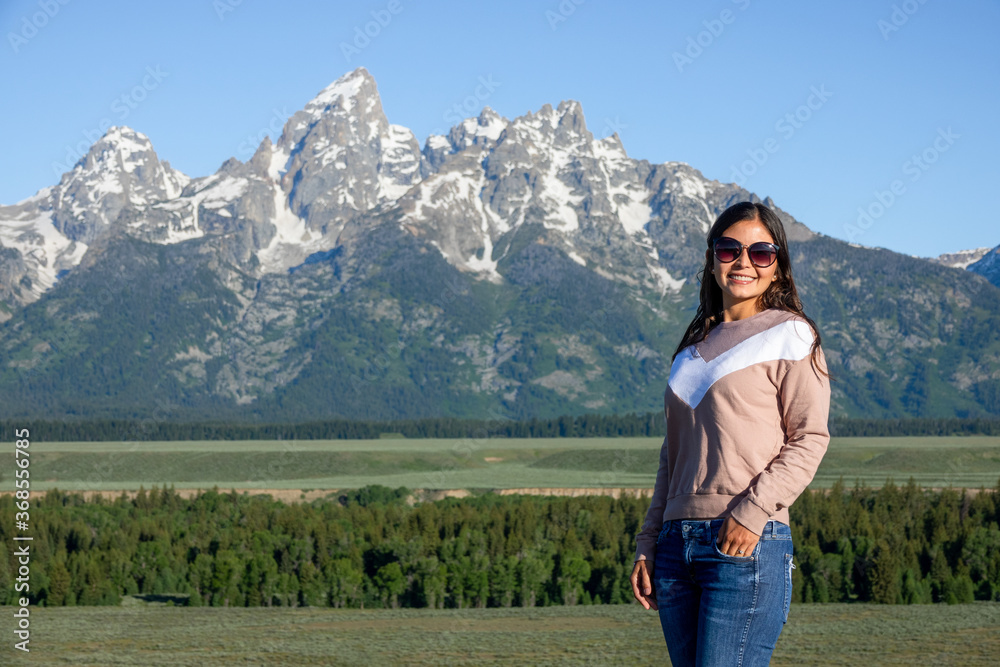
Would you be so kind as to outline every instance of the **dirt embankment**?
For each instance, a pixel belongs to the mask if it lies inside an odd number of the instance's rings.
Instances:
[[[513,495],[517,494],[534,495],[567,496],[571,497],[605,495],[618,498],[624,495],[633,497],[652,496],[653,488],[605,488],[583,487],[574,488],[570,487],[530,487],[526,488],[502,489],[495,491],[499,495]]]
[[[241,495],[245,492],[251,496],[261,494],[269,494],[277,500],[288,502],[310,501],[318,498],[322,498],[330,494],[337,494],[340,490],[332,489],[310,489],[306,491],[299,489],[271,489],[237,488],[233,489],[220,487],[218,490],[220,494],[227,494],[234,490]],[[89,490],[83,491],[67,489],[60,489],[61,492],[70,495],[82,494],[86,500],[92,500],[96,497],[100,496],[108,500],[115,500],[123,495],[132,500],[138,493],[138,489],[102,490]],[[183,498],[191,498],[210,490],[201,488],[175,488],[174,493]],[[0,495],[10,495],[13,491],[0,491]],[[45,494],[45,492],[34,491],[33,495]],[[144,489],[147,496],[152,489]]]
[[[651,497],[653,488],[644,488],[554,487],[526,487],[521,488],[493,489],[499,495],[536,495],[574,497],[604,495],[619,498],[623,495],[631,497]],[[250,496],[265,494],[285,503],[310,502],[317,499],[338,497],[340,493],[351,489],[315,489],[223,488],[219,487],[219,494],[228,494],[235,490],[238,495],[245,493]],[[407,499],[407,503],[435,501],[450,497],[461,498],[470,496],[474,493],[467,489],[413,489]],[[86,500],[93,500],[97,495],[109,500],[113,500],[124,494],[130,499],[137,495],[138,490],[132,489],[119,490],[85,491],[62,490],[68,494],[82,494]],[[205,492],[210,489],[196,488],[175,488],[174,491],[179,497],[190,498]],[[979,493],[979,488],[965,488],[965,492],[970,496]],[[926,491],[941,491],[942,487],[927,487]],[[11,495],[13,491],[0,491],[0,495]],[[151,489],[145,489],[147,495]]]
[[[581,488],[534,487],[528,488],[494,489],[498,495],[509,495],[522,494],[527,495],[576,496],[609,495],[618,499],[623,493],[635,497],[652,494],[652,488]],[[307,489],[245,488],[220,488],[218,490],[220,494],[228,494],[234,491],[239,495],[246,494],[250,496],[265,494],[270,495],[276,500],[289,503],[304,502],[325,498],[335,498],[341,493],[350,489]],[[407,499],[409,503],[441,500],[450,497],[463,498],[474,494],[469,489],[413,489]],[[82,494],[87,501],[99,496],[111,501],[123,495],[132,500],[139,492],[135,489],[122,489],[120,490],[88,490],[84,491],[60,490],[68,495]],[[175,488],[174,491],[179,497],[190,498],[205,492],[210,489],[196,488]],[[13,491],[0,491],[0,494],[10,495]],[[150,489],[144,489],[148,495]]]

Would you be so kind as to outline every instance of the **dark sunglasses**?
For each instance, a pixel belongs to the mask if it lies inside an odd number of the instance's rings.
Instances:
[[[776,261],[779,246],[765,242],[756,242],[747,246],[730,237],[723,236],[716,239],[713,246],[715,257],[722,263],[729,263],[735,261],[741,254],[744,248],[748,248],[748,255],[752,264],[760,268],[767,268]]]

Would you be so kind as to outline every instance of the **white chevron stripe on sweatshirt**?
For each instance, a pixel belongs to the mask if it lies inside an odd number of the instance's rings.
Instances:
[[[800,320],[788,320],[749,337],[708,362],[695,354],[695,345],[690,345],[678,354],[671,368],[668,384],[675,395],[692,408],[696,408],[713,384],[727,375],[759,363],[778,360],[800,360],[808,354],[815,337],[808,323]]]

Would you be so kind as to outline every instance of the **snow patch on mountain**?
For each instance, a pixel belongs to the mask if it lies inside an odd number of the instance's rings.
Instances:
[[[455,150],[461,150],[473,144],[496,143],[507,126],[508,122],[489,107],[485,107],[478,117],[465,119],[459,125],[462,131],[455,133],[459,136],[455,146]]]
[[[483,203],[482,195],[485,185],[485,177],[480,172],[476,191],[470,194],[473,205],[480,218],[480,225],[482,249],[482,257],[478,259],[474,253],[465,263],[471,270],[484,274],[487,279],[495,283],[500,283],[504,280],[497,270],[497,261],[492,260],[493,246],[491,235],[491,221],[496,226],[503,226],[498,217]]]
[[[624,149],[617,135],[617,134],[593,142],[593,153],[595,157],[609,166],[622,165],[626,164],[630,159]]]
[[[273,202],[275,214],[271,221],[277,232],[267,246],[256,253],[263,273],[280,273],[300,264],[312,253],[329,249],[323,242],[323,235],[316,231],[308,228],[303,220],[294,214],[289,207],[287,195],[276,184],[273,188]]]
[[[483,137],[492,142],[496,142],[506,127],[506,122],[497,114],[488,112],[492,111],[487,107],[480,118],[476,119],[467,119],[463,122],[463,126],[469,134],[478,137]]]
[[[34,298],[38,298],[55,284],[59,273],[64,270],[69,270],[79,264],[88,247],[85,243],[71,240],[58,231],[52,222],[53,211],[49,210],[38,212],[28,210],[16,219],[0,221],[0,244],[19,251],[27,264],[35,269],[32,279],[31,292]]]
[[[356,104],[356,100],[368,76],[365,68],[359,68],[336,80],[325,88],[305,106],[304,111],[311,116],[320,116],[327,112],[333,107],[337,107],[341,110],[348,113],[352,112]]]
[[[90,195],[83,205],[98,201],[108,194],[122,195],[132,205],[145,205],[161,199],[168,199],[178,196],[191,179],[184,174],[159,161],[147,136],[126,126],[113,126],[68,173],[63,176],[59,187],[60,205],[64,196],[71,197],[77,205],[81,204],[73,194],[80,191]]]
[[[680,187],[680,193],[685,196],[703,201],[707,196],[707,192],[704,183],[689,174],[679,172],[677,176]],[[676,163],[689,168],[689,165],[682,163]]]
[[[280,182],[282,178],[287,171],[289,159],[289,152],[286,147],[273,147],[267,169],[267,174],[274,182]]]
[[[379,198],[394,201],[407,192],[414,183],[419,181],[420,155],[419,150],[414,150],[417,146],[416,138],[412,131],[402,126],[389,124],[388,131],[379,134],[381,154],[381,162],[379,166]]]
[[[674,279],[665,268],[658,266],[650,265],[650,271],[656,281],[662,295],[668,291],[678,291],[685,283],[685,279]]]
[[[431,150],[441,150],[450,149],[451,145],[448,139],[443,135],[438,135],[432,134],[427,137],[426,144]]]
[[[929,259],[937,263],[956,268],[967,269],[971,265],[977,262],[993,249],[987,246],[978,248],[961,250],[954,253],[947,253],[931,258],[919,257],[923,259]]]
[[[56,186],[46,186],[38,191],[33,195],[18,202],[8,207],[0,205],[0,210],[6,208],[10,209],[19,208],[25,208],[31,205],[41,204],[49,201]]]
[[[653,211],[649,204],[650,192],[641,184],[637,184],[624,175],[633,165],[616,134],[592,143],[592,153],[597,161],[604,176],[605,186],[613,211],[627,233],[631,236],[644,233],[645,227],[652,217]]]
[[[164,236],[158,237],[158,241],[167,245],[205,236],[200,217],[203,209],[224,217],[233,217],[233,212],[225,207],[232,207],[247,191],[249,183],[246,178],[218,174],[195,180],[188,194],[169,201],[156,203],[151,208],[165,211],[175,214],[169,217]],[[142,228],[147,226],[146,219],[140,218],[130,225],[134,228]]]
[[[994,248],[988,250],[976,261],[967,266],[967,270],[983,276],[993,284],[1000,287],[1000,245]]]
[[[454,170],[432,175],[412,188],[400,202],[403,215],[399,226],[427,239],[447,261],[461,270],[474,272],[493,282],[503,282],[497,270],[497,262],[492,259],[494,238],[508,229],[508,225],[484,203],[483,192],[486,182],[482,170],[477,166],[464,170]]]
[[[583,195],[574,194],[571,188],[560,176],[566,169],[572,157],[565,151],[552,148],[549,169],[543,174],[538,196],[546,205],[547,216],[542,224],[548,228],[569,232],[579,229],[579,217],[575,208],[585,199]]]
[[[248,184],[247,178],[235,178],[227,176],[214,185],[201,191],[194,199],[198,199],[204,208],[219,208],[231,204],[246,192]]]

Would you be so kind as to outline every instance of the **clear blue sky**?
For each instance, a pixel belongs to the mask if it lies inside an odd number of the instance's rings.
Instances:
[[[422,143],[429,133],[447,128],[455,105],[476,94],[481,78],[492,81],[492,91],[480,86],[481,101],[509,118],[567,99],[580,100],[591,132],[604,137],[616,127],[630,156],[655,162],[682,161],[723,182],[743,180],[746,188],[774,200],[808,226],[831,236],[923,256],[1000,243],[1000,227],[988,208],[998,181],[1000,85],[1000,3],[987,1],[855,0],[833,3],[718,0],[694,3],[517,0],[491,3],[388,1],[333,2],[240,0],[182,0],[174,2],[16,0],[0,3],[0,75],[4,97],[0,117],[4,133],[0,203],[13,204],[58,181],[58,167],[73,147],[96,133],[102,121],[132,126],[150,137],[160,157],[191,176],[212,174],[230,155],[246,160],[253,144],[340,75],[362,64],[375,76],[389,122],[410,127]],[[342,48],[379,15],[385,24],[367,26],[375,36],[355,54]],[[860,206],[873,215],[855,230]],[[923,153],[932,163],[910,161]]]

